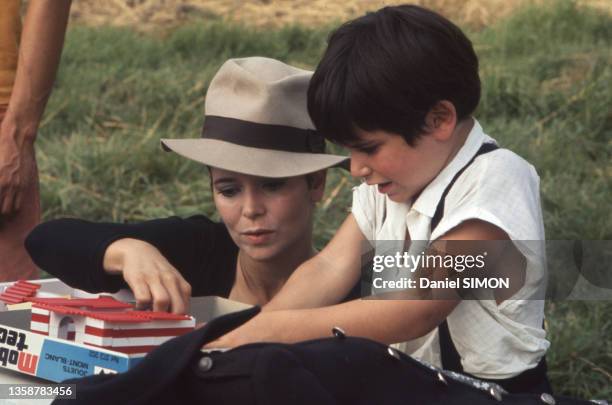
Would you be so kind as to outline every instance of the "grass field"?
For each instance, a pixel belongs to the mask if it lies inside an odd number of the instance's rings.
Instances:
[[[325,45],[326,34],[334,27],[310,29],[297,26],[265,30],[227,24],[212,18],[162,35],[136,33],[126,28],[91,28],[75,26],[69,32],[57,84],[46,113],[37,145],[45,220],[69,215],[93,220],[136,221],[165,216],[201,213],[215,216],[204,168],[173,155],[160,152],[159,137],[198,137],[203,113],[203,94],[215,70],[229,57],[260,55],[277,58],[302,67],[314,67]],[[612,18],[607,14],[562,1],[550,6],[526,7],[486,28],[469,33],[481,59],[483,98],[476,115],[487,132],[534,164],[540,175],[547,239],[612,239],[612,217],[610,211],[612,168]],[[552,345],[548,357],[550,373],[556,392],[588,398],[612,398],[612,302],[580,302],[547,303],[547,324]],[[350,205],[350,188],[354,181],[345,173],[333,172],[330,177],[327,196],[317,217],[317,243],[321,245],[331,237]]]

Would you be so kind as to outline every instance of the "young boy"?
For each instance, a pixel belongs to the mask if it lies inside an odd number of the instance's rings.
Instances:
[[[331,328],[338,325],[349,335],[366,337],[386,343],[400,343],[398,348],[429,362],[497,382],[511,392],[550,392],[543,358],[549,345],[543,329],[543,300],[532,299],[544,284],[544,258],[537,244],[527,244],[520,241],[543,241],[544,233],[539,197],[539,179],[533,167],[511,151],[498,148],[472,116],[480,97],[479,63],[470,42],[457,26],[435,13],[415,6],[387,7],[342,25],[330,38],[328,47],[311,81],[308,97],[309,112],[318,130],[330,140],[348,147],[351,153],[351,173],[365,182],[354,190],[352,211],[330,243],[315,257],[303,264],[261,314],[216,342],[214,346],[233,346],[256,341],[291,342],[329,336]],[[510,249],[495,252],[495,242],[488,245],[492,250],[487,261],[509,269],[523,281],[512,294],[496,294],[488,299],[360,300],[335,305],[359,279],[364,241],[399,240],[407,246],[413,241],[434,241],[440,246],[451,241],[507,241]]]

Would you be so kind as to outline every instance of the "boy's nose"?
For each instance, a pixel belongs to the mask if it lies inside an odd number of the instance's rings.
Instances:
[[[352,152],[350,162],[350,172],[353,177],[362,177],[364,178],[370,175],[372,171],[362,160],[353,153]]]

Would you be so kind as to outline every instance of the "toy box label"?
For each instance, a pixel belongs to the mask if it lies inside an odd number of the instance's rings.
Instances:
[[[140,362],[145,356],[129,356],[123,353],[103,350],[70,341],[64,341],[52,338],[30,331],[31,311],[25,308],[14,308],[8,312],[5,304],[0,301],[0,381],[2,368],[56,382],[68,379],[103,373],[119,373],[127,370]],[[201,322],[205,322],[218,316],[247,308],[248,305],[230,301],[223,298],[209,296],[192,298],[191,306],[192,314]],[[73,289],[56,279],[29,280],[42,286],[36,294],[48,297],[70,295],[74,297],[90,298],[94,295]],[[124,290],[118,299],[126,301],[132,301],[134,296]],[[0,283],[0,292],[14,284],[13,282]]]
[[[115,373],[125,371],[129,368],[131,362],[136,360],[82,347],[69,345],[48,339],[43,344],[37,372],[37,376],[42,378],[59,381],[71,378],[77,378],[100,373],[100,372],[111,373]]]
[[[100,373],[116,373],[125,371],[140,361],[143,357],[130,358],[71,344],[53,340],[37,334],[28,332],[15,328],[0,325],[0,367],[39,377],[45,379],[58,382],[72,378],[77,378]]]
[[[42,344],[44,337],[35,334],[27,333],[22,330],[12,328],[0,325],[0,365],[5,368],[36,376],[36,370],[40,360],[40,355]]]

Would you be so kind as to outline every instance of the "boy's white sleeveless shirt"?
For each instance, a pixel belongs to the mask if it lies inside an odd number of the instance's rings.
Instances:
[[[471,219],[479,219],[490,223],[505,231],[526,260],[526,284],[511,298],[498,305],[494,300],[463,300],[446,319],[454,343],[460,355],[464,371],[482,378],[509,378],[536,366],[549,347],[542,327],[544,315],[544,300],[527,299],[545,287],[545,256],[542,243],[524,243],[524,241],[541,241],[545,239],[539,192],[539,177],[531,164],[507,149],[499,149],[479,156],[456,181],[447,195],[442,218],[432,235],[430,227],[432,218],[442,194],[457,172],[469,162],[483,143],[496,141],[484,133],[479,123],[474,119],[474,125],[465,143],[453,159],[421,193],[414,203],[396,203],[377,191],[376,186],[361,185],[354,188],[352,212],[364,236],[371,241],[391,240],[403,241],[407,230],[412,241],[435,240],[464,221]],[[423,338],[395,345],[398,349],[437,366],[441,365],[437,328]]]

